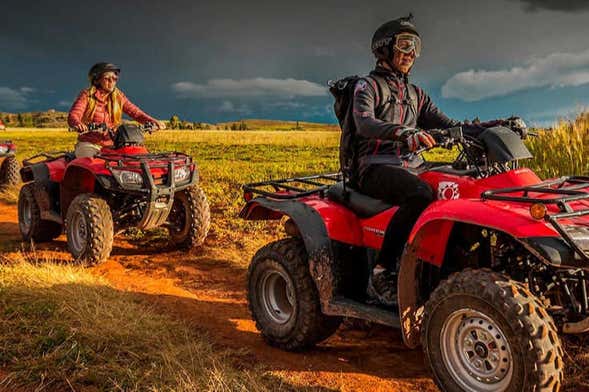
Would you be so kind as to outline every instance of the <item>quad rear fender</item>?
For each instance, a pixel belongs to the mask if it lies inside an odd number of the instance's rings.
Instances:
[[[323,312],[328,313],[329,303],[333,296],[335,280],[334,275],[334,255],[327,229],[320,214],[312,207],[297,200],[271,200],[263,198],[256,198],[249,201],[240,214],[241,218],[249,220],[276,220],[284,216],[290,217],[294,222],[307,250],[309,261],[309,269],[318,290]]]
[[[519,239],[530,237],[553,237],[559,235],[554,230],[543,222],[532,219],[527,207],[497,202],[467,199],[435,202],[424,211],[414,226],[411,233],[401,260],[398,281],[398,292],[399,310],[403,339],[407,346],[414,348],[419,345],[419,334],[422,305],[419,298],[422,292],[422,280],[424,271],[433,269],[438,270],[442,268],[447,251],[448,242],[453,230],[457,224],[480,228],[481,230],[485,228],[504,233],[518,241],[534,254],[539,254],[527,244]],[[428,288],[431,292],[434,287]]]
[[[96,178],[93,172],[84,167],[70,164],[67,168],[62,183],[61,181],[60,196],[61,214],[64,219],[70,204],[77,195],[84,193],[92,193],[95,191],[96,183]]]

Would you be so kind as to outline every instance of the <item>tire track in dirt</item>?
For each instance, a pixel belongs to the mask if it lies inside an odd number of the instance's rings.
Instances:
[[[235,244],[223,243],[212,235],[201,251],[191,254],[173,249],[160,239],[133,244],[120,236],[115,239],[112,255],[108,261],[91,269],[93,273],[104,277],[120,290],[135,292],[161,312],[183,321],[197,330],[208,335],[214,343],[235,350],[235,367],[248,368],[258,364],[293,385],[347,391],[437,391],[425,366],[421,350],[409,350],[403,346],[399,331],[379,326],[364,329],[350,328],[345,325],[333,336],[312,350],[301,353],[288,353],[266,345],[257,331],[247,309],[245,290],[247,264],[256,250],[272,238],[259,238],[250,242],[243,240]],[[16,210],[16,206],[0,202],[0,236],[2,249],[18,250],[20,246]],[[63,234],[55,241],[37,246],[37,256],[66,261],[70,259]]]

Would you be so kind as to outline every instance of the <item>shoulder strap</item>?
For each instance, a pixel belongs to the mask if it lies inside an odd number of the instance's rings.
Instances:
[[[375,107],[375,114],[378,118],[390,104],[391,96],[390,88],[385,78],[377,75],[372,74],[365,77],[370,82],[375,89],[379,99]]]
[[[416,86],[414,84],[408,83],[408,92],[411,103],[416,109],[417,111],[418,107],[418,95]]]

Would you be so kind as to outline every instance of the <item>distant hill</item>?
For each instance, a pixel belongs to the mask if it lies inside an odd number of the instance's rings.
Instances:
[[[219,123],[215,124],[217,129],[229,129],[236,124],[245,124],[245,130],[277,130],[281,131],[296,130],[304,130],[308,131],[319,130],[328,130],[339,131],[339,126],[335,124],[315,123],[311,122],[295,121],[269,120],[259,119],[243,119],[243,120]]]
[[[44,112],[38,112],[10,113],[0,112],[0,119],[2,119],[7,128],[18,127],[52,128],[62,128],[67,127],[67,112],[60,112],[52,109]]]
[[[289,131],[293,130],[310,131],[318,131],[322,130],[333,131],[339,131],[339,127],[335,124],[329,124],[295,121],[266,120],[262,119],[245,119],[236,121],[224,122],[215,124],[199,123],[194,123],[180,120],[175,115],[177,124],[173,127],[170,127],[170,120],[165,120],[169,128],[190,130],[195,129],[243,130],[266,130]],[[44,112],[34,112],[12,113],[0,112],[0,119],[5,122],[6,128],[24,127],[31,128],[66,128],[68,112],[60,112],[52,109]]]

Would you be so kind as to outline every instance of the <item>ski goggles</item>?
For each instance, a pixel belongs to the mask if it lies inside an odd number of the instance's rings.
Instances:
[[[409,54],[413,51],[415,52],[415,57],[419,57],[421,50],[421,41],[419,37],[413,34],[405,33],[401,33],[396,36],[394,48],[402,53]]]

